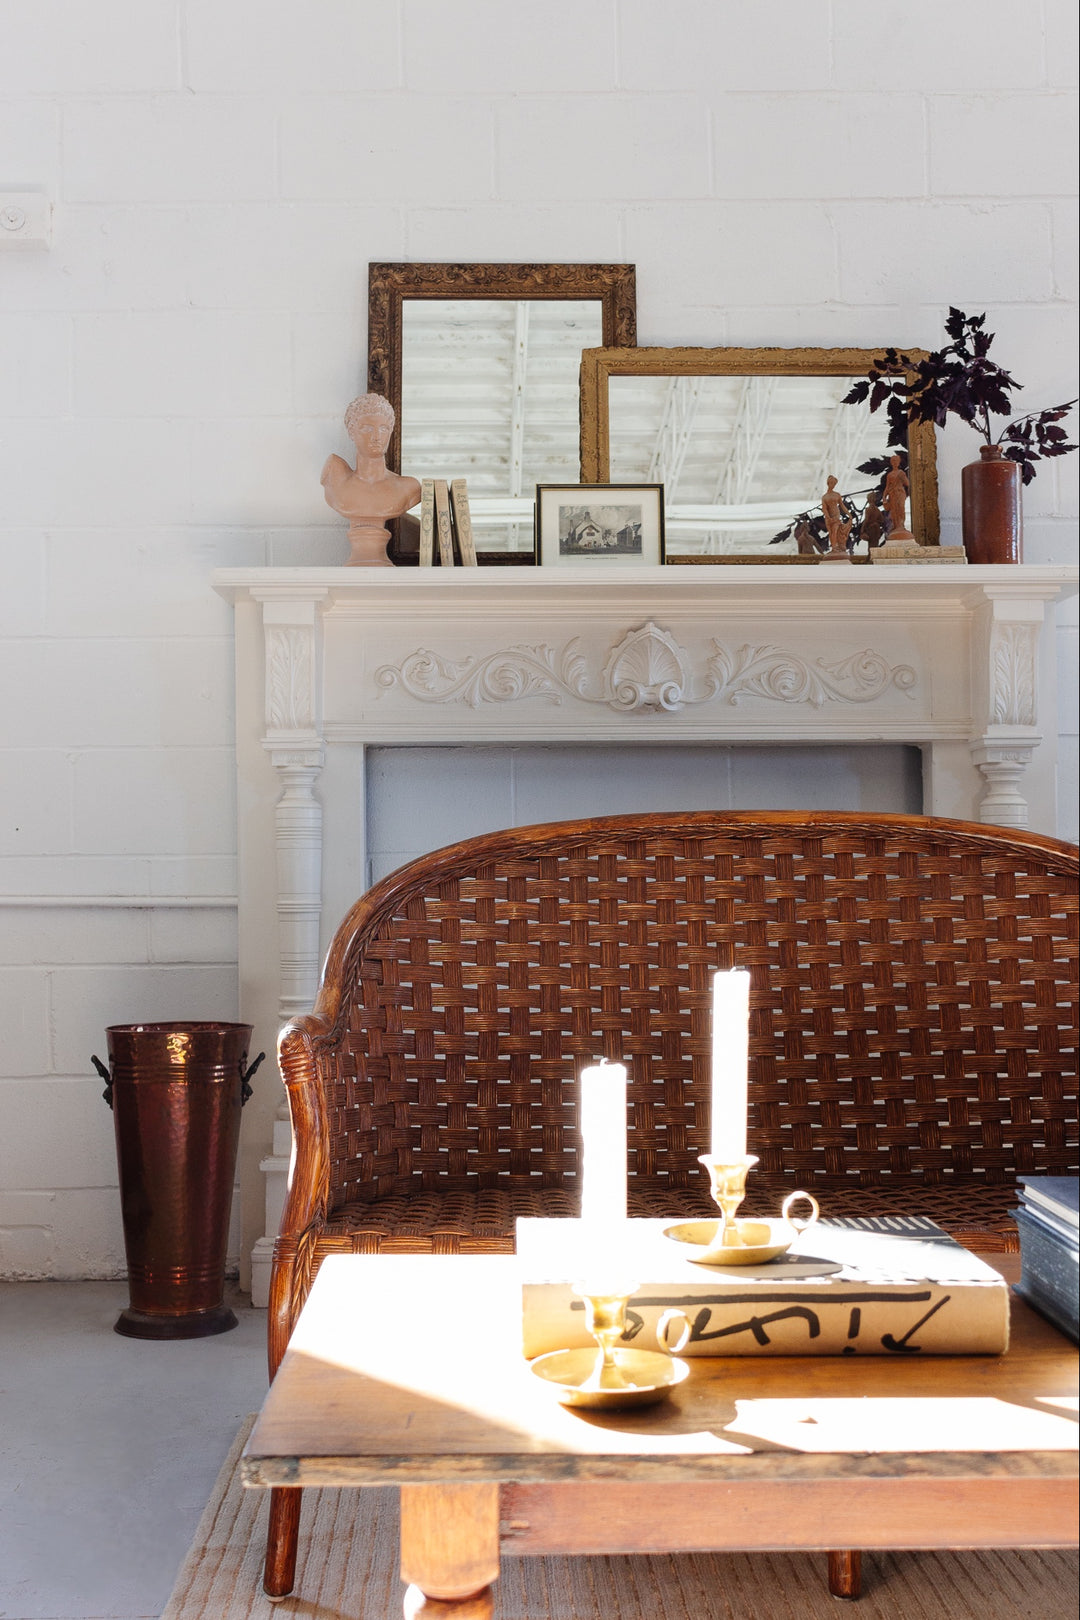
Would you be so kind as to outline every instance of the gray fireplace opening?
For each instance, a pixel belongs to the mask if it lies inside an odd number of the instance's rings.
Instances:
[[[581,817],[670,810],[832,810],[920,814],[923,808],[922,751],[913,745],[791,745],[635,744],[599,745],[483,745],[374,747],[367,750],[366,782],[369,882],[374,882],[412,858],[455,841],[502,828]]]

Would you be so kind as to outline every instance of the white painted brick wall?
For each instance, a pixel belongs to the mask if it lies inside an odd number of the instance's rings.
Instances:
[[[882,92],[718,96],[710,107],[715,155],[714,195],[727,198],[864,198],[878,193],[885,175],[895,196],[918,196],[923,193],[925,161],[921,143],[911,140],[910,131],[921,126],[923,99],[913,93],[893,94]]]
[[[1076,87],[1080,79],[1080,38],[1077,31],[1080,14],[1071,0],[1046,0],[1046,58],[1048,83],[1052,86]]]
[[[236,1017],[236,911],[215,905],[167,906],[42,905],[40,898],[0,908],[0,1012],[6,1037],[0,1052],[0,1093],[6,1123],[0,1138],[0,1276],[112,1277],[124,1274],[124,1257],[112,1119],[90,1061],[91,1052],[107,1058],[106,1026],[113,1022]],[[239,1222],[230,1237],[229,1265],[240,1264]]]
[[[235,196],[247,198],[272,196],[274,192],[274,109],[249,97],[190,96],[118,97],[106,100],[71,100],[64,112],[64,194],[71,203],[228,201]]]
[[[81,417],[171,416],[196,419],[289,414],[292,408],[290,320],[287,312],[235,310],[181,311],[79,316],[75,319],[73,368],[75,413]]]
[[[181,8],[186,58],[185,84],[195,93],[221,93],[243,89],[256,94],[358,92],[393,86],[401,82],[398,8],[392,4],[358,4],[356,0],[319,0],[315,6],[267,5],[265,0],[187,0]]]
[[[545,0],[544,6],[514,6],[511,20],[504,0],[472,0],[464,7],[443,4],[443,0],[411,0],[402,7],[404,80],[407,88],[433,94],[447,88],[502,96],[530,92],[604,92],[616,88],[615,18],[617,7],[606,4],[581,4],[579,0]]]
[[[609,95],[515,97],[499,107],[497,121],[497,189],[499,196],[523,200],[582,199],[633,201],[641,197],[688,198],[707,195],[711,187],[707,108],[701,97],[658,92]]]
[[[490,101],[437,93],[420,95],[405,91],[396,93],[321,97],[317,100],[293,98],[283,107],[278,126],[281,195],[288,199],[390,202],[406,198],[432,202],[451,193],[465,200],[493,197],[494,109]]]
[[[830,68],[833,53],[829,0],[756,0],[752,9],[716,0],[669,0],[662,6],[650,0],[622,0],[618,7],[619,86],[637,90],[746,91],[796,91],[828,88],[832,82]]]
[[[1053,247],[1053,271],[1054,293],[1058,300],[1076,302],[1080,285],[1078,273],[1078,211],[1076,199],[1054,202],[1050,210]]]
[[[97,92],[174,91],[180,89],[177,49],[177,8],[173,0],[105,0],[104,4],[86,7],[77,0],[36,0],[32,7],[23,7],[18,0],[6,0],[3,6],[4,48],[0,62],[0,90],[13,93],[51,93],[68,97]]]
[[[69,903],[0,906],[0,1096],[6,1127],[0,1167],[0,1274],[110,1275],[123,1267],[109,1121],[86,1065],[109,1020],[235,1015],[235,918],[225,905],[235,886],[230,613],[207,584],[213,566],[338,562],[345,546],[317,482],[327,450],[341,447],[340,411],[364,379],[366,266],[371,259],[636,261],[642,343],[935,344],[948,303],[989,310],[1001,358],[1027,386],[1026,407],[1076,393],[1077,216],[1075,198],[1076,3],[1068,0],[772,0],[456,0],[95,0],[0,0],[0,185],[47,188],[55,207],[50,251],[0,254],[0,680],[0,895]],[[1078,456],[1044,470],[1027,493],[1027,554],[1032,561],[1076,558]],[[940,443],[945,538],[957,538],[960,467],[974,455],[972,436],[953,426]],[[1062,702],[1062,831],[1076,836],[1077,707]],[[1062,692],[1076,690],[1076,602],[1061,613]],[[147,903],[202,896],[209,907]]]
[[[1042,85],[1046,75],[1042,5],[1009,0],[908,0],[901,17],[887,0],[833,0],[833,65],[836,82],[853,84],[870,74],[894,87],[914,88],[920,91],[1018,89]]]
[[[1077,183],[1077,145],[1059,139],[1064,124],[1076,121],[1076,96],[1067,92],[1043,93],[969,95],[930,98],[929,109],[930,186],[936,196],[969,196],[982,194],[987,154],[991,152],[997,183],[1003,192],[1039,191],[1050,196],[1075,192]],[[1002,141],[1001,130],[1012,130],[1017,138]]]

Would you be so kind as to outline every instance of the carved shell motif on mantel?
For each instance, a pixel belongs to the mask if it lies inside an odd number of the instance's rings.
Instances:
[[[398,664],[379,667],[374,676],[382,690],[398,688],[422,703],[464,703],[475,709],[485,703],[508,703],[535,696],[559,705],[566,697],[620,711],[676,711],[686,706],[718,701],[736,704],[746,696],[819,707],[827,702],[868,703],[892,689],[909,694],[919,679],[911,665],[890,665],[882,656],[866,648],[834,661],[811,660],[776,646],[747,644],[732,650],[713,639],[713,651],[695,674],[691,657],[671,633],[650,622],[627,632],[611,651],[601,669],[591,669],[577,637],[558,650],[546,644],[510,647],[482,656],[452,660],[426,649],[417,649]]]

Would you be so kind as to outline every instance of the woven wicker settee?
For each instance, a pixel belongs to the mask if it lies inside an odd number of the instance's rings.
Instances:
[[[417,859],[375,886],[348,913],[331,946],[315,1011],[286,1025],[278,1045],[295,1127],[296,1161],[274,1259],[269,1334],[273,1374],[320,1261],[332,1252],[511,1252],[516,1217],[577,1213],[576,1072],[603,1054],[629,1065],[629,1206],[631,1215],[714,1215],[698,1154],[709,1147],[710,972],[736,962],[752,971],[749,1150],[759,1156],[743,1213],[774,1212],[785,1191],[813,1190],[826,1213],[927,1213],[975,1248],[1015,1249],[1010,1211],[1018,1173],[1077,1173],[1077,848],[1035,835],[923,817],[798,812],[653,814],[562,823],[491,833]],[[289,1590],[281,1555],[299,1492],[276,1492],[267,1590]]]

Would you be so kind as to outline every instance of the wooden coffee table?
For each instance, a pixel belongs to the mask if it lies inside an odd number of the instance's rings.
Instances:
[[[692,1360],[690,1377],[657,1407],[601,1414],[563,1409],[529,1371],[520,1349],[520,1279],[514,1257],[330,1257],[323,1264],[243,1456],[241,1477],[248,1486],[339,1487],[397,1484],[401,1489],[401,1575],[412,1587],[405,1613],[436,1613],[459,1620],[488,1615],[501,1554],[580,1554],[692,1550],[1047,1547],[1076,1545],[1077,1359],[1071,1343],[1014,1297],[1011,1350],[1003,1357],[741,1357]]]

